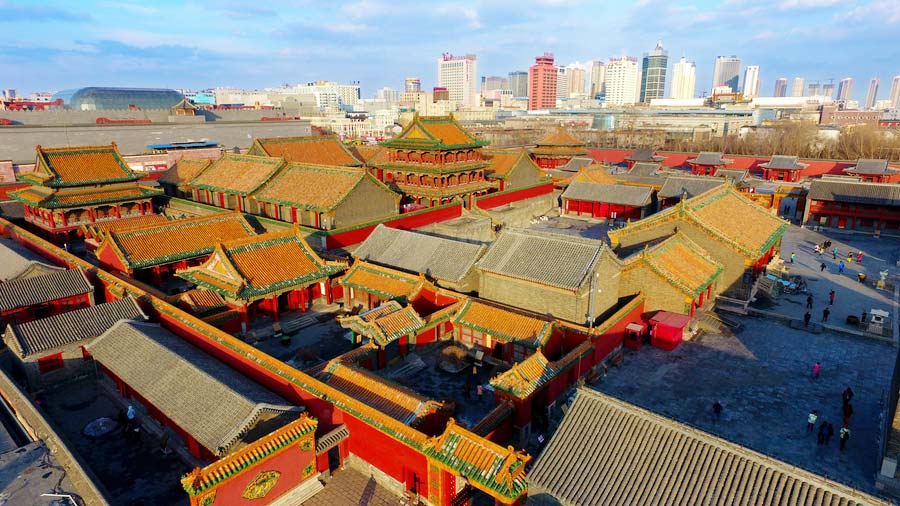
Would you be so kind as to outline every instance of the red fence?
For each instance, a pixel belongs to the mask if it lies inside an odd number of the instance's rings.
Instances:
[[[510,190],[486,195],[476,199],[477,206],[482,209],[491,209],[517,201],[551,193],[554,189],[553,183],[547,183],[515,190]]]

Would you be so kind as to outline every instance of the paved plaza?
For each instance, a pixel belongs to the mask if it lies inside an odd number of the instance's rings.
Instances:
[[[336,472],[323,489],[311,498],[303,502],[303,506],[335,506],[339,505],[354,506],[391,506],[402,504],[402,498],[395,495],[377,483],[374,477],[368,476],[354,467],[349,466],[344,469]]]
[[[894,346],[880,341],[827,332],[818,334],[792,329],[776,320],[748,317],[740,319],[744,327],[735,337],[704,333],[697,342],[686,342],[671,353],[647,346],[637,351],[626,351],[624,363],[611,371],[595,388],[608,394],[835,480],[874,494],[874,478],[879,462],[879,428],[883,399],[889,384],[897,352]],[[841,426],[842,391],[850,385],[855,393],[852,402],[855,411],[850,421],[852,436],[845,453],[839,453],[836,433],[829,446],[817,446],[815,434],[806,433],[807,414],[815,408],[820,414],[819,422],[829,420],[838,431]],[[716,399],[725,407],[721,419],[715,420],[711,408]],[[816,360],[822,363],[821,378],[812,379],[811,369]]]

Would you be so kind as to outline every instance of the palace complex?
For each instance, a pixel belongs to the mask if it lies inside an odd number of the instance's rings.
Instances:
[[[897,232],[900,201],[891,166],[862,159],[844,173],[799,186],[811,164],[784,156],[761,158],[745,167],[719,153],[675,154],[646,149],[601,154],[559,127],[527,149],[490,148],[453,117],[413,116],[399,134],[377,146],[346,146],[335,136],[256,138],[247,151],[193,159],[188,151],[154,182],[132,171],[115,146],[39,148],[35,166],[8,195],[25,209],[19,221],[0,220],[0,309],[9,366],[0,368],[0,394],[31,400],[73,388],[72,409],[100,402],[109,418],[121,409],[122,438],[137,426],[152,452],[134,445],[127,459],[169,459],[179,476],[166,482],[190,506],[229,504],[299,504],[326,492],[347,468],[362,466],[375,482],[417,505],[614,504],[604,490],[618,486],[605,466],[625,453],[666,452],[669,442],[683,450],[678,465],[696,467],[697,481],[712,482],[692,456],[708,447],[754,471],[728,480],[729,501],[761,481],[774,498],[789,495],[761,474],[767,473],[853,504],[868,504],[862,494],[585,388],[646,343],[669,352],[693,337],[720,298],[749,303],[769,264],[778,257],[791,219],[824,227]],[[100,503],[128,503],[139,487],[124,487],[98,472],[104,486],[82,493]],[[541,448],[549,415],[566,402],[570,412],[535,466],[529,450]],[[650,468],[630,468],[629,486],[651,487]],[[73,460],[72,473],[105,463],[92,452]],[[686,484],[670,483],[663,498],[682,497]],[[633,504],[649,501],[647,492],[633,490]],[[595,448],[598,453],[578,458],[582,448]],[[698,501],[713,495],[691,489]]]

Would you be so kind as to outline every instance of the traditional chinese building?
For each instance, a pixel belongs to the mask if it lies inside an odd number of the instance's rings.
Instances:
[[[298,228],[287,230],[227,241],[218,243],[208,259],[202,265],[177,271],[177,276],[198,286],[215,292],[222,296],[231,307],[240,311],[242,324],[246,326],[259,309],[266,310],[273,320],[278,321],[280,308],[306,310],[311,300],[323,296],[328,304],[332,301],[331,277],[345,270],[347,265],[323,261],[302,237]]]
[[[562,128],[558,128],[536,142],[536,146],[530,150],[531,155],[539,167],[546,169],[550,169],[562,166],[566,164],[575,157],[582,157],[588,154],[585,143],[572,135]]]
[[[16,366],[27,379],[30,390],[34,392],[63,381],[94,373],[91,356],[84,347],[120,320],[145,320],[146,316],[131,296],[115,301],[86,307],[24,323],[8,325],[2,338],[15,357]]]
[[[138,183],[140,176],[132,172],[113,144],[106,146],[92,146],[65,148],[43,148],[38,144],[34,172],[20,174],[19,179],[32,185],[8,195],[12,198],[24,204],[25,221],[33,227],[59,242],[69,242],[71,231],[77,231],[83,224],[114,220],[153,213],[151,198],[161,193],[159,189],[142,186]]]
[[[188,183],[192,191],[192,200],[218,207],[246,212],[252,214],[258,214],[257,204],[250,197],[286,166],[283,158],[226,153]]]
[[[890,167],[887,160],[879,159],[859,159],[855,166],[844,168],[843,172],[848,175],[862,178],[862,182],[886,183],[898,180],[895,176],[900,175],[900,169]]]
[[[0,324],[23,323],[42,318],[93,305],[94,301],[94,288],[87,279],[83,270],[79,269],[56,270],[46,274],[11,280],[0,284]]]
[[[666,178],[664,183],[657,194],[659,211],[673,206],[685,198],[691,198],[717,187],[723,186],[725,182],[722,178],[709,176],[670,176]]]
[[[806,206],[803,213],[803,223],[820,226],[851,230],[876,231],[897,234],[900,229],[900,185],[829,180],[812,180],[807,198]]]
[[[353,251],[353,256],[367,262],[402,270],[414,274],[422,273],[439,286],[462,293],[474,292],[478,287],[477,272],[474,267],[475,263],[484,253],[486,246],[422,233],[391,228],[383,225],[378,225],[364,242]]]
[[[686,163],[690,165],[692,174],[697,175],[704,175],[715,176],[717,170],[723,168],[734,160],[724,159],[721,152],[701,152],[696,158],[688,159]]]
[[[401,196],[395,193],[364,170],[356,167],[339,167],[293,163],[265,185],[253,198],[261,215],[322,230],[348,227],[377,219],[398,215]]]
[[[546,348],[554,352],[560,348],[561,334],[555,331],[556,326],[552,319],[499,304],[473,298],[469,298],[463,302],[453,318],[455,340],[467,348],[482,351],[487,355],[509,362],[519,362],[539,349]]]
[[[723,266],[718,288],[724,293],[740,297],[748,297],[754,280],[779,250],[781,239],[788,227],[788,223],[744,197],[741,193],[725,184],[694,197],[682,200],[679,204],[639,221],[633,222],[622,228],[607,232],[612,244],[619,251],[626,251],[663,239],[680,232],[708,253],[711,258]]]
[[[522,149],[505,150],[497,149],[484,149],[481,154],[489,164],[485,171],[486,178],[499,181],[499,191],[512,190],[534,185],[540,183],[543,177],[541,170],[531,158],[526,150]]]
[[[654,191],[652,187],[633,186],[621,184],[608,184],[573,181],[562,194],[563,210],[564,214],[594,218],[606,218],[616,220],[642,219],[652,212],[655,206]]]
[[[317,165],[357,167],[363,165],[362,160],[358,159],[334,134],[325,136],[284,137],[270,138],[259,138],[255,139],[247,154],[281,158],[290,163],[303,163]]]
[[[156,324],[120,321],[85,347],[122,397],[139,406],[140,411],[177,434],[194,457],[209,462],[253,442],[253,428],[267,420],[270,424],[279,419],[285,423],[298,417],[300,409],[184,340]]]
[[[45,275],[64,270],[64,268],[52,264],[44,257],[13,240],[0,237],[0,283]]]
[[[195,179],[213,163],[213,160],[202,158],[181,158],[170,168],[156,180],[162,188],[166,195],[179,198],[192,199],[194,195],[190,187],[190,182]]]
[[[618,299],[618,275],[620,264],[616,257],[602,241],[530,230],[504,229],[477,264],[480,275],[479,297],[573,322],[580,323],[594,320],[607,310],[615,305]]]
[[[762,179],[773,181],[777,181],[796,182],[800,180],[801,171],[809,165],[799,162],[798,156],[775,155],[768,162],[758,165],[763,171]]]
[[[632,295],[640,292],[644,294],[647,308],[654,310],[664,310],[694,317],[695,310],[709,305],[709,301],[718,294],[716,282],[724,267],[709,257],[709,254],[680,232],[657,244],[640,250],[624,260],[619,288],[622,295]]]
[[[378,179],[388,184],[393,184],[413,203],[430,207],[460,200],[469,208],[475,196],[485,194],[495,186],[485,178],[485,169],[489,165],[484,159],[481,149],[486,143],[467,132],[452,116],[440,117],[427,117],[416,115],[400,134],[382,145],[388,150],[382,156],[375,169]]]
[[[107,233],[112,232],[119,233],[162,225],[169,222],[168,216],[159,214],[152,214],[130,218],[125,218],[120,220],[82,225],[81,232],[84,238],[87,251],[95,251],[103,240]]]
[[[218,242],[253,236],[257,233],[241,213],[222,213],[213,215],[171,221],[124,231],[107,231],[94,253],[102,267],[153,283],[157,286],[180,269],[203,262],[213,251]]]
[[[633,167],[636,163],[651,163],[660,164],[667,158],[656,154],[656,150],[641,148],[639,149],[635,149],[632,154],[625,156],[625,160],[628,167],[629,168]]]
[[[350,308],[359,306],[364,312],[377,307],[388,301],[398,299],[410,300],[416,297],[425,288],[436,291],[435,287],[425,278],[424,274],[411,274],[367,262],[357,258],[338,283],[345,288],[343,292],[345,307]]]

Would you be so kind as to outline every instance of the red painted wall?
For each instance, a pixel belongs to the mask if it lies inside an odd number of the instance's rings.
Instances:
[[[299,444],[295,442],[275,455],[256,464],[252,468],[246,469],[216,488],[215,506],[245,505],[249,502],[256,502],[261,501],[270,502],[301,483],[303,479],[304,468],[316,459],[314,451],[301,451]],[[242,498],[241,496],[247,486],[259,473],[266,471],[277,471],[281,473],[275,485],[268,493],[264,499],[251,501]]]
[[[476,199],[477,206],[482,209],[490,209],[521,200],[551,193],[554,188],[553,183],[548,183],[543,185],[505,192],[501,192],[487,195]]]
[[[349,451],[376,467],[401,483],[406,483],[407,490],[411,490],[413,486],[413,473],[418,484],[417,490],[420,495],[427,496],[427,461],[426,457],[350,415],[345,415],[344,420],[351,436],[347,441]]]
[[[595,352],[594,353],[594,364],[599,363],[615,349],[623,343],[625,334],[625,327],[630,323],[639,323],[642,321],[641,316],[644,311],[644,303],[643,301],[600,336],[594,339]]]
[[[401,216],[387,221],[376,223],[366,226],[332,234],[326,236],[326,249],[333,249],[357,244],[365,240],[378,224],[382,223],[389,227],[407,230],[442,221],[453,219],[462,215],[462,204],[455,204]]]
[[[800,162],[809,166],[801,171],[801,177],[815,177],[824,174],[831,174],[842,175],[844,168],[856,165],[854,161],[800,159]],[[723,158],[734,160],[724,168],[747,170],[756,175],[762,175],[762,169],[757,166],[767,162],[771,157],[744,156],[725,154]],[[590,157],[602,162],[616,164],[625,163],[625,157],[633,153],[633,150],[593,149],[588,152]],[[667,157],[662,163],[665,167],[679,167],[686,166],[686,160],[697,157],[696,153],[687,153],[665,152],[659,151],[658,155]],[[891,180],[900,182],[900,174]]]

